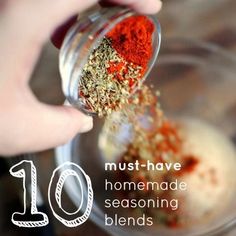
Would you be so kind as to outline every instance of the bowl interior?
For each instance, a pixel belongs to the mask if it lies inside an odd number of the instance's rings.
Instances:
[[[57,162],[65,161],[65,155],[62,159],[62,154],[66,149],[69,160],[79,164],[91,178],[93,184],[95,199],[94,209],[91,215],[91,219],[106,230],[115,235],[160,235],[164,236],[179,235],[214,235],[228,230],[236,221],[236,204],[233,198],[236,188],[236,183],[233,175],[236,162],[236,128],[235,124],[236,112],[236,95],[235,91],[236,81],[235,77],[236,71],[236,60],[233,55],[220,49],[216,46],[203,43],[184,40],[165,40],[157,61],[147,79],[146,83],[151,84],[161,92],[161,105],[167,117],[179,121],[186,122],[197,138],[202,142],[201,146],[205,145],[205,154],[202,163],[203,171],[208,171],[212,166],[217,169],[219,186],[210,186],[206,179],[197,187],[189,179],[190,193],[208,192],[200,202],[199,198],[189,204],[189,216],[195,215],[196,207],[210,203],[211,210],[215,212],[214,216],[207,220],[203,219],[185,228],[172,229],[159,227],[143,227],[139,228],[125,227],[104,227],[104,213],[111,213],[104,209],[104,199],[115,196],[103,190],[105,177],[112,180],[112,176],[104,171],[104,162],[114,160],[113,152],[106,152],[105,147],[109,140],[109,136],[104,137],[103,130],[104,121],[96,119],[94,129],[90,133],[79,136],[71,143],[57,149]],[[112,148],[122,150],[122,146],[126,145],[129,140],[124,141],[125,127],[120,136],[113,140],[115,144]],[[67,191],[76,205],[78,201],[76,195],[77,185],[73,183],[67,187]],[[213,140],[208,138],[214,133],[218,138]],[[223,208],[220,206],[224,202]]]

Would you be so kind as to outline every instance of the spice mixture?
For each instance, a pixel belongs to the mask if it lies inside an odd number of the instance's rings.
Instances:
[[[179,204],[180,207],[174,211],[169,207],[155,208],[132,209],[136,215],[140,215],[145,214],[152,217],[156,225],[163,225],[169,227],[176,227],[185,226],[186,222],[193,216],[197,218],[208,215],[211,210],[215,209],[215,205],[205,204],[208,195],[208,185],[202,193],[202,199],[198,203],[199,209],[190,211],[197,201],[193,198],[191,193],[198,191],[195,183],[196,181],[203,190],[205,180],[205,172],[209,172],[212,186],[218,182],[217,176],[219,173],[218,169],[222,167],[221,163],[217,166],[203,171],[204,173],[198,173],[198,177],[188,174],[197,173],[200,161],[204,161],[203,154],[196,155],[192,152],[194,145],[186,150],[185,146],[188,141],[182,132],[182,127],[178,124],[170,120],[165,117],[159,103],[159,92],[153,92],[150,87],[143,85],[141,86],[143,77],[147,69],[148,63],[152,55],[152,36],[154,31],[154,27],[151,21],[145,16],[133,16],[124,20],[113,28],[101,41],[97,48],[92,51],[82,72],[82,76],[79,82],[79,93],[80,97],[91,111],[96,113],[101,117],[107,117],[104,128],[109,130],[111,134],[117,138],[119,130],[125,123],[132,125],[131,136],[126,140],[122,137],[125,148],[123,151],[121,146],[117,147],[123,153],[118,158],[118,163],[134,163],[138,160],[140,164],[150,161],[153,163],[181,163],[181,171],[170,170],[156,171],[135,171],[137,172],[124,171],[116,172],[116,177],[119,181],[140,183],[157,182],[166,181],[168,184],[179,178],[194,179],[190,185],[195,187],[191,189],[189,196],[185,196],[170,190],[166,191],[160,190],[154,191],[147,188],[143,191],[120,191],[119,194],[124,197],[131,199],[157,199],[170,200],[175,198],[184,203],[190,201],[189,205],[183,204]],[[213,204],[217,204],[222,197],[221,192],[216,188],[213,189],[215,199]],[[119,111],[119,115],[114,119],[115,111]],[[125,126],[126,133],[130,131],[129,126]],[[210,138],[206,143],[211,143]],[[115,137],[109,137],[110,141]],[[216,153],[213,157],[218,157]],[[202,213],[197,214],[197,210]],[[219,175],[224,176],[223,172]],[[112,145],[108,145],[110,149]],[[209,152],[207,148],[205,152]]]
[[[160,163],[181,163],[181,171],[176,172],[175,170],[151,171],[138,171],[134,172],[126,171],[120,171],[116,177],[117,179],[125,182],[146,183],[151,181],[158,182],[166,181],[171,182],[183,175],[190,173],[194,171],[199,162],[198,158],[190,153],[186,154],[183,149],[184,140],[181,133],[181,127],[166,118],[161,110],[158,97],[159,93],[154,94],[148,86],[142,86],[142,90],[139,90],[129,101],[130,103],[128,107],[122,111],[123,114],[128,122],[132,124],[133,133],[131,141],[126,148],[119,161],[123,163],[135,163],[137,159],[140,164],[145,164],[148,160],[155,164]],[[181,208],[175,211],[172,210],[168,207],[160,209],[153,208],[143,209],[137,209],[133,211],[139,211],[139,215],[144,213],[149,216],[153,217],[156,224],[160,224],[170,227],[178,227],[182,225],[180,214]],[[157,199],[169,199],[169,201],[174,198],[174,192],[170,190],[168,191],[154,191],[150,190],[144,191],[134,191],[124,192],[120,195],[127,198],[127,196],[131,199]],[[111,120],[111,124],[115,125],[117,128],[111,127],[114,131],[119,129],[119,125],[115,124]]]
[[[135,93],[129,100],[129,104],[125,106],[121,111],[112,113],[106,120],[101,134],[99,140],[99,146],[103,153],[104,158],[109,162],[117,161],[117,165],[126,166],[131,163],[134,165],[137,161],[141,164],[146,164],[147,162],[168,164],[181,163],[181,170],[177,171],[172,168],[169,171],[165,169],[156,171],[144,169],[130,171],[127,169],[118,170],[113,172],[114,182],[129,183],[133,183],[137,186],[141,183],[145,187],[141,190],[136,189],[132,190],[115,191],[113,195],[115,199],[128,199],[129,203],[135,201],[139,201],[148,203],[151,200],[163,203],[160,207],[140,207],[134,208],[130,207],[129,211],[121,209],[121,215],[133,216],[135,218],[145,215],[152,218],[155,226],[163,226],[169,228],[185,228],[200,224],[205,224],[218,217],[222,217],[225,208],[231,204],[234,196],[235,182],[232,176],[235,159],[236,152],[232,143],[219,131],[215,128],[201,121],[188,118],[182,120],[174,121],[166,118],[160,106],[159,96],[159,92],[153,92],[151,86],[142,85],[142,88]],[[187,191],[155,189],[148,188],[150,182],[161,183],[165,182],[169,187],[175,181],[179,182],[184,181],[187,185]],[[176,210],[172,209],[173,205],[169,204],[174,200],[178,201],[178,206]],[[227,162],[224,160],[227,155]]]
[[[127,104],[130,96],[140,85],[150,59],[152,55],[152,35],[154,31],[153,23],[145,16],[133,16],[124,20],[113,28],[102,40],[98,47],[94,49],[88,59],[88,61],[84,67],[82,72],[82,76],[79,83],[79,94],[83,101],[91,111],[96,113],[101,117],[108,115],[113,111],[121,108],[123,104]]]

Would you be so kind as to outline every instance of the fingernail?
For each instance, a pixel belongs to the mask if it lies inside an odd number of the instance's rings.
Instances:
[[[82,122],[81,129],[80,127],[80,132],[83,133],[90,131],[93,127],[93,121],[92,117],[88,116],[85,116]]]
[[[158,0],[159,5],[160,3],[159,10],[162,8],[163,2],[160,0]]]

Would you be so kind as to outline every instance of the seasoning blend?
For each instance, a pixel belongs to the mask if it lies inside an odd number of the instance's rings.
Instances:
[[[148,217],[152,217],[155,226],[163,226],[169,228],[186,228],[205,223],[220,216],[223,210],[231,203],[234,196],[232,189],[235,184],[234,178],[230,173],[234,173],[235,160],[236,150],[229,140],[215,128],[199,120],[185,119],[174,121],[166,118],[160,106],[158,97],[159,93],[153,93],[149,87],[143,85],[141,90],[137,91],[128,104],[121,112],[113,113],[111,117],[107,118],[104,126],[99,138],[99,146],[102,152],[106,162],[115,162],[125,164],[134,163],[138,162],[145,165],[148,161],[155,164],[162,163],[181,163],[181,170],[177,171],[172,168],[169,171],[165,170],[150,170],[144,169],[136,171],[123,170],[113,173],[114,182],[118,181],[123,182],[142,183],[145,187],[150,182],[160,183],[167,182],[167,185],[176,181],[186,183],[187,187],[186,191],[168,189],[167,191],[159,190],[145,189],[141,191],[133,190],[114,192],[114,198],[123,199],[128,199],[130,202],[139,200],[148,202],[150,199],[165,203],[163,207],[130,208],[121,214],[131,215],[137,218],[144,214]],[[175,201],[175,204],[179,206],[174,210],[169,205],[171,201]],[[224,161],[227,155],[227,162]]]
[[[101,44],[95,49],[93,51],[89,57],[88,63],[83,67],[82,77],[79,82],[79,88],[80,96],[89,107],[100,116],[110,115],[113,110],[121,109],[122,104],[128,103],[128,99],[135,89],[140,86],[143,76],[146,71],[148,63],[152,56],[152,35],[154,31],[154,24],[145,16],[132,16],[117,24],[102,40]]]
[[[127,9],[117,8],[113,8],[108,10],[103,9],[80,20],[70,31],[64,41],[60,54],[60,69],[63,85],[63,91],[70,103],[78,108],[87,114],[98,114],[99,118],[109,115],[113,111],[121,109],[123,105],[128,103],[128,100],[141,85],[145,79],[156,59],[159,51],[160,43],[160,26],[155,17],[140,15]]]

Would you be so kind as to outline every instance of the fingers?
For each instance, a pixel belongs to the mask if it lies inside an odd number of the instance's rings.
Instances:
[[[56,147],[64,144],[68,142],[74,138],[78,133],[83,133],[88,131],[92,129],[93,125],[92,117],[87,116],[75,109],[71,107],[61,106],[53,106],[41,104],[37,103],[22,115],[20,119],[18,119],[18,124],[15,125],[15,130],[10,131],[9,138],[8,136],[9,141],[5,138],[3,145],[0,141],[0,152],[5,155],[11,155],[20,154],[28,152],[35,152],[44,150]],[[16,144],[13,140],[17,140]]]
[[[156,13],[160,10],[162,6],[162,2],[158,0],[102,0],[101,2],[100,0],[100,5],[104,7],[110,7],[114,6],[118,4],[121,5],[125,5],[130,7],[136,10],[141,13],[148,14],[152,14]],[[68,30],[73,24],[76,20],[77,16],[73,16],[63,24],[59,27],[57,29],[53,34],[51,38],[51,40],[55,47],[59,49],[61,46],[64,38]]]
[[[2,88],[0,95],[1,118],[0,127],[0,154],[9,156],[10,155],[20,154],[28,152],[40,151],[64,144],[73,138],[78,133],[86,132],[92,129],[93,121],[91,117],[85,115],[74,108],[67,106],[53,106],[40,103],[31,92],[30,89],[13,84],[12,87],[6,86],[7,89]],[[11,92],[11,96],[9,96],[9,89]]]
[[[77,14],[95,4],[99,0],[88,0],[84,1],[78,0],[46,0],[34,1],[30,0],[12,1],[4,0],[2,1],[10,2],[4,9],[0,16],[0,23],[4,21],[9,23],[8,26],[17,26],[17,31],[15,35],[19,35],[19,36],[23,34],[26,40],[30,37],[31,39],[36,36],[44,41],[48,39],[48,37],[57,26],[61,24],[73,15]]]
[[[55,28],[71,16],[83,10],[97,2],[97,0],[88,0],[84,1],[76,0],[59,0],[55,1],[49,0],[34,1],[30,0],[12,1],[3,0],[6,2],[10,2],[2,9],[0,16],[0,43],[1,47],[0,68],[1,73],[5,76],[2,77],[9,80],[20,81],[23,83],[28,83],[31,73],[43,46],[50,36]]]
[[[76,0],[60,0],[54,1],[48,0],[44,0],[45,4],[45,9],[48,9],[49,17],[47,20],[51,24],[47,24],[51,26],[50,31],[54,30],[58,25],[62,24],[70,17],[84,11],[98,2],[98,0],[88,0],[84,1]]]
[[[36,136],[31,138],[32,145],[27,144],[26,149],[32,146],[34,150],[30,151],[37,151],[46,149],[50,148],[64,144],[72,139],[77,134],[86,132],[92,129],[93,125],[92,117],[85,115],[79,111],[74,108],[67,106],[54,106],[39,104],[37,111],[35,111],[36,116],[32,119],[36,121],[35,122],[32,127]],[[32,131],[31,134],[32,137]]]
[[[109,2],[114,3],[121,5],[129,6],[130,7],[139,12],[143,14],[154,14],[161,10],[162,4],[163,3],[159,0],[109,0]]]

